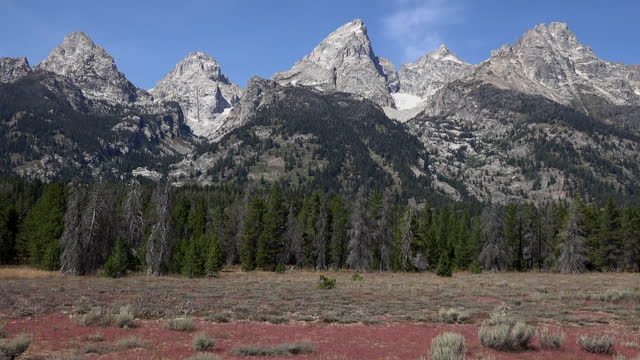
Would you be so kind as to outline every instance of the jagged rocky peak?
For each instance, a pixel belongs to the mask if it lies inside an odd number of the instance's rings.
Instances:
[[[223,125],[226,116],[231,107],[237,103],[242,93],[242,89],[237,85],[229,81],[228,77],[222,73],[221,67],[215,59],[202,52],[191,52],[174,67],[164,78],[157,82],[156,87],[150,90],[156,100],[161,101],[175,101],[179,103],[183,111],[187,123],[196,135],[212,138],[218,137],[218,132]]]
[[[37,66],[37,70],[49,71],[70,78],[83,92],[85,96],[96,99],[100,99],[120,104],[131,103],[138,101],[147,101],[151,99],[148,93],[135,87],[118,69],[113,58],[102,47],[98,46],[83,32],[74,32],[64,37],[63,43],[53,49],[46,59]]]
[[[389,94],[387,76],[384,71],[390,69],[388,60],[380,61],[373,52],[364,22],[359,18],[342,26],[332,33],[313,49],[312,53],[299,60],[290,70],[274,74],[273,79],[284,85],[299,85],[312,87],[324,91],[342,91],[358,94],[375,101],[382,106],[393,106],[393,100]]]
[[[466,75],[472,70],[474,66],[461,60],[444,45],[441,45],[438,49],[423,56],[415,63],[409,63],[403,64],[399,73],[400,83],[400,92],[413,95],[423,99],[430,96],[450,82],[460,79]]]
[[[13,82],[26,75],[31,72],[31,68],[26,57],[15,58],[9,57],[0,58],[0,83],[6,83]]]
[[[543,24],[536,26],[525,33],[513,46],[505,45],[499,49],[492,51],[490,58],[478,66],[476,77],[500,87],[543,96],[560,103],[574,106],[588,113],[589,102],[588,98],[592,96],[599,97],[610,103],[618,105],[640,105],[640,84],[634,75],[635,67],[601,60],[595,55],[591,48],[580,43],[575,35],[565,23],[555,22],[549,25]]]

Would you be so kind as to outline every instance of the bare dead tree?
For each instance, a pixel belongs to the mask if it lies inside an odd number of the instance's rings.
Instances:
[[[316,263],[316,269],[323,270],[327,268],[328,236],[329,235],[327,206],[326,197],[322,197],[317,220],[315,224],[314,238],[315,248],[317,252]]]
[[[278,259],[281,263],[287,263],[291,262],[298,264],[301,258],[303,231],[303,226],[300,222],[292,204],[289,208],[287,219],[287,229],[285,235],[287,241],[288,247],[282,257]]]
[[[362,188],[358,193],[352,210],[350,234],[350,240],[348,246],[348,250],[347,265],[352,269],[360,271],[366,271],[369,267],[371,255],[366,225],[366,217],[365,202],[366,194]]]
[[[65,214],[65,230],[61,239],[61,244],[63,248],[61,259],[61,269],[63,273],[80,275],[93,272],[99,268],[108,257],[115,240],[112,235],[114,225],[113,213],[114,205],[114,197],[105,184],[97,183],[89,187],[81,185],[71,185],[67,210],[68,214]]]
[[[401,234],[401,239],[399,257],[399,266],[402,271],[407,271],[410,265],[410,261],[412,257],[411,248],[411,244],[413,237],[412,221],[413,215],[413,208],[410,206],[408,206],[405,213],[402,225]]]
[[[87,190],[82,185],[70,184],[67,189],[66,210],[64,216],[64,230],[59,242],[62,250],[61,257],[61,272],[72,275],[79,275],[78,268],[79,258],[81,255],[81,216],[83,212],[84,195]]]
[[[582,223],[582,216],[579,210],[575,208],[570,211],[568,220],[561,234],[562,241],[560,247],[560,255],[558,259],[557,270],[562,273],[581,273],[586,271],[587,251],[585,244],[586,239],[584,230],[581,225]]]
[[[152,275],[156,276],[165,273],[168,268],[173,246],[171,236],[171,186],[168,182],[166,185],[157,187],[152,196],[152,200],[155,205],[155,218],[147,244],[146,260],[148,268],[148,275]]]
[[[144,231],[143,208],[143,198],[142,189],[139,184],[132,184],[129,188],[125,196],[122,216],[123,220],[122,224],[124,232],[123,238],[126,240],[128,248],[136,250],[134,249],[141,245]]]
[[[485,208],[482,214],[483,232],[483,246],[479,256],[478,260],[485,269],[491,271],[500,271],[505,270],[510,262],[510,257],[503,231],[503,220],[501,215],[501,211],[497,206],[493,205]]]

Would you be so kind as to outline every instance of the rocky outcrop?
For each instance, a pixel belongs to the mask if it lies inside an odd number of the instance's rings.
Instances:
[[[600,60],[594,53],[591,48],[580,43],[565,23],[554,22],[549,25],[541,24],[528,31],[512,46],[506,45],[492,52],[491,57],[479,65],[473,76],[475,79],[490,83],[501,88],[510,89],[543,96],[559,103],[570,105],[584,112],[589,112],[589,99],[594,96],[616,105],[640,105],[640,85],[637,66],[632,66]]]
[[[423,98],[430,97],[447,84],[451,82],[462,78],[470,73],[474,66],[461,60],[446,47],[442,45],[437,50],[423,56],[415,63],[409,63],[403,64],[399,73],[400,87],[399,92],[409,94]]]
[[[162,80],[158,81],[154,89],[149,90],[157,101],[175,101],[179,103],[184,113],[186,121],[196,135],[215,139],[223,135],[224,120],[231,107],[238,103],[242,92],[239,86],[229,81],[228,77],[223,74],[220,66],[215,59],[201,52],[192,52],[177,64]]]
[[[31,68],[28,62],[26,57],[16,58],[4,57],[0,59],[0,83],[7,83],[15,81],[25,76],[31,72]]]
[[[65,36],[63,43],[56,47],[45,60],[36,66],[36,70],[48,71],[69,78],[83,91],[84,95],[92,99],[105,100],[112,103],[125,104],[148,101],[152,99],[146,91],[136,88],[118,69],[113,58],[102,47],[98,46],[84,32],[75,32]]]
[[[384,71],[393,68],[388,60],[381,61],[374,53],[368,36],[366,26],[362,20],[357,19],[342,26],[327,37],[306,56],[295,64],[290,70],[277,73],[273,76],[274,80],[284,85],[294,85],[311,87],[324,91],[341,91],[361,95],[374,101],[382,106],[393,106],[394,102],[388,90],[388,78],[394,78],[391,73],[388,77]],[[390,86],[395,86],[391,80]]]

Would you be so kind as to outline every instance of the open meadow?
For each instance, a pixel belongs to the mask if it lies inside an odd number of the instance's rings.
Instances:
[[[466,359],[610,359],[616,354],[631,359],[640,353],[640,277],[630,273],[593,273],[578,275],[538,273],[457,273],[451,278],[441,278],[429,273],[371,273],[298,271],[283,273],[224,271],[217,278],[149,277],[138,275],[115,279],[90,276],[74,277],[23,268],[3,268],[0,272],[0,318],[6,322],[5,331],[10,338],[22,333],[32,334],[29,350],[19,359],[186,359],[198,355],[203,359],[239,359],[252,354],[317,359],[428,359],[432,339],[445,331],[464,335]],[[481,325],[497,307],[538,329],[526,349],[507,351],[480,345],[478,333]],[[603,354],[587,352],[576,343],[579,337],[603,334],[615,337],[615,344]],[[546,328],[551,333],[564,335],[564,341],[555,349],[541,345],[540,330]],[[337,279],[335,289],[319,288],[319,274]],[[208,346],[197,347],[197,335]]]

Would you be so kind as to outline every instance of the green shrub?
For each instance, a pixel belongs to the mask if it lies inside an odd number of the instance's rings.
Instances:
[[[537,336],[539,341],[542,348],[547,349],[557,349],[561,347],[565,343],[566,337],[565,333],[562,330],[558,329],[553,333],[548,327],[544,327],[538,331]]]
[[[171,330],[180,331],[192,331],[196,328],[195,327],[193,323],[193,319],[189,318],[177,318],[173,319],[170,319],[166,324],[166,328]]]
[[[476,260],[474,260],[469,266],[468,270],[472,273],[474,274],[478,274],[482,273],[482,269],[478,261]]]
[[[141,348],[145,347],[143,342],[140,338],[133,336],[119,340],[117,344],[124,348],[129,349],[137,348]]]
[[[31,340],[31,336],[27,334],[22,334],[9,341],[0,342],[0,359],[7,359],[11,360],[16,358],[27,350],[30,344]]]
[[[577,342],[582,349],[586,351],[591,353],[604,354],[612,354],[616,340],[613,336],[607,335],[595,336],[591,336],[583,335],[578,338]]]
[[[432,340],[430,352],[430,360],[465,360],[465,340],[462,335],[454,333],[443,333]]]
[[[230,322],[231,318],[231,313],[229,312],[216,312],[218,313],[213,313],[208,315],[206,318],[207,321],[219,323],[226,323]]]
[[[327,277],[323,275],[320,275],[320,277],[319,288],[324,289],[331,289],[335,288],[336,284],[336,280],[335,278]]]
[[[479,333],[479,341],[481,345],[500,351],[516,351],[528,349],[535,331],[535,328],[527,324],[512,317],[509,313],[509,309],[505,306],[501,306],[492,313],[490,319],[483,321]]]
[[[361,275],[357,273],[355,274],[353,274],[351,279],[354,281],[363,281],[364,279],[365,278]]]
[[[235,347],[232,351],[232,354],[238,356],[283,356],[305,354],[309,354],[315,351],[311,345],[304,343],[288,343],[272,346],[262,346],[258,345],[242,346]]]
[[[133,321],[135,317],[129,305],[121,306],[118,313],[113,316],[113,320],[115,325],[120,328],[129,328],[133,326]]]
[[[451,308],[447,309],[439,309],[439,317],[442,322],[449,323],[465,323],[469,318],[469,313],[460,309]]]
[[[197,334],[193,337],[192,343],[193,347],[194,351],[208,351],[213,350],[214,346],[214,342],[206,333],[202,332]]]
[[[278,263],[275,268],[275,272],[278,273],[284,273],[286,272],[286,268],[284,264],[282,263]]]

